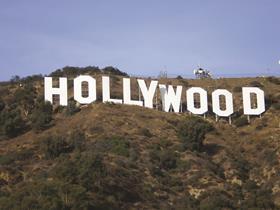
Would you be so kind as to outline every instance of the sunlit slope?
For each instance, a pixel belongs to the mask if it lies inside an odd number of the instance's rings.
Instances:
[[[29,114],[22,116],[28,126],[15,137],[4,136],[0,142],[0,209],[162,209],[279,209],[280,203],[280,129],[279,125],[280,113],[278,106],[279,100],[279,86],[266,78],[237,78],[235,79],[200,80],[160,79],[161,84],[182,85],[188,87],[196,86],[205,88],[209,94],[216,88],[224,88],[233,92],[235,99],[235,108],[242,105],[240,87],[256,85],[265,91],[268,100],[272,101],[267,107],[267,111],[260,117],[252,117],[250,124],[238,121],[243,115],[235,115],[232,120],[233,124],[229,124],[226,118],[216,122],[214,114],[210,112],[204,117],[196,117],[187,113],[176,114],[163,112],[159,110],[127,105],[104,104],[99,101],[83,107],[72,113],[67,108],[57,107],[53,110],[51,122],[45,127],[34,129],[34,122],[28,119],[35,114],[32,108]],[[1,85],[1,91],[8,90],[8,94],[1,95],[6,105],[2,113],[11,106],[18,84]],[[122,98],[122,77],[116,75],[112,80],[113,96]],[[33,83],[37,88],[37,95],[42,95],[43,84],[40,80]],[[131,79],[134,97],[138,99],[138,91],[135,79]],[[97,84],[101,85],[101,75],[97,74]],[[16,103],[19,109],[24,110],[24,104]],[[70,85],[69,94],[73,90]]]

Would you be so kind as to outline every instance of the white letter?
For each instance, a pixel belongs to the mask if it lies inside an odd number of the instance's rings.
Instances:
[[[102,76],[102,91],[103,103],[108,102],[118,103],[122,103],[122,100],[120,99],[111,99],[110,96],[110,84],[109,77],[107,76]]]
[[[45,77],[44,79],[44,83],[45,101],[49,101],[49,102],[53,103],[53,95],[59,95],[60,99],[60,105],[65,106],[67,106],[67,86],[67,78],[64,78],[60,77],[59,80],[59,88],[53,88],[52,81],[52,77]]]
[[[182,90],[182,86],[177,86],[176,91],[176,93],[175,93],[172,85],[168,85],[168,91],[166,90],[166,86],[161,84],[159,84],[160,91],[162,100],[163,109],[165,112],[169,112],[170,108],[171,104],[172,105],[174,112],[178,113],[180,108],[181,96]]]
[[[80,103],[83,104],[89,104],[95,101],[96,101],[96,80],[90,76],[84,75],[86,76],[78,76],[78,77],[74,79],[74,99]],[[87,82],[88,84],[88,95],[87,97],[83,97],[82,94],[82,84],[83,82]]]
[[[228,91],[224,89],[216,89],[212,94],[212,100],[213,112],[219,116],[226,117],[230,116],[233,112],[233,101],[232,94]],[[220,101],[220,97],[221,95],[225,96],[225,100],[226,108],[225,110],[221,110]]]
[[[151,81],[149,88],[148,90],[145,82],[145,81],[141,79],[138,79],[137,81],[140,89],[142,93],[144,100],[144,106],[148,108],[153,108],[153,98],[157,87],[158,81]]]
[[[205,90],[199,87],[192,87],[186,91],[187,99],[187,109],[194,114],[203,114],[208,111],[207,93]],[[196,108],[194,102],[194,94],[197,93],[200,95],[200,108]]]
[[[247,115],[259,115],[265,111],[265,104],[264,91],[256,87],[244,87],[242,88],[243,100],[243,104],[244,114]],[[252,93],[256,94],[257,100],[257,108],[252,108],[251,105],[251,95]]]
[[[142,101],[132,100],[131,99],[131,91],[130,82],[130,78],[123,78],[123,98],[124,104],[133,105],[143,106],[143,102]]]

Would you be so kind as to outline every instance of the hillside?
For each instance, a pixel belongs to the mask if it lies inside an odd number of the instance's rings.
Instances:
[[[178,114],[163,112],[159,110],[133,106],[101,103],[101,75],[110,75],[114,89],[111,97],[122,98],[122,77],[128,75],[113,68],[102,70],[95,67],[78,69],[69,67],[61,71],[56,71],[50,76],[66,76],[70,79],[81,73],[93,75],[97,79],[98,93],[98,101],[88,106],[77,107],[72,100],[68,107],[52,106],[43,102],[43,80],[41,76],[30,77],[0,84],[0,123],[0,209],[44,209],[49,210],[63,209],[67,210],[86,209],[190,209],[212,210],[217,209],[280,209],[280,79],[275,77],[259,78],[204,79],[200,80],[176,78],[163,78],[158,81],[163,84],[182,85],[186,88],[194,86],[206,88],[209,95],[214,89],[223,88],[230,90],[234,96],[235,113],[232,118],[232,125],[222,118],[216,123],[214,114],[210,112],[205,117],[191,115],[187,112]],[[257,86],[265,91],[267,110],[261,117],[252,117],[249,125],[242,113],[241,86]],[[132,96],[138,99],[138,91],[135,78],[132,78]],[[74,91],[70,82],[69,93]]]

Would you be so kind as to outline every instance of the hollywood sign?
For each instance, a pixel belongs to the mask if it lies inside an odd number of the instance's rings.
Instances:
[[[131,100],[131,91],[130,78],[123,78],[123,99],[113,99],[110,95],[110,78],[107,76],[102,76],[102,99],[103,103],[109,102],[121,104],[143,106],[149,108],[153,108],[153,102],[157,88],[159,88],[163,111],[168,112],[171,110],[179,114],[181,105],[182,91],[183,87],[178,85],[175,91],[172,85],[158,84],[158,81],[154,80],[151,81],[149,87],[147,87],[146,82],[142,79],[137,79],[137,82],[144,100]],[[81,104],[90,104],[96,101],[97,97],[96,84],[96,79],[87,75],[82,75],[74,78],[74,100]],[[245,115],[259,115],[265,111],[265,104],[264,91],[256,87],[243,87],[242,90],[243,110]],[[200,87],[192,87],[186,90],[186,102],[188,111],[194,114],[200,115],[205,114],[208,110],[207,91]],[[212,107],[213,111],[217,116],[228,117],[234,112],[233,105],[233,98],[232,93],[225,89],[218,89],[212,92]],[[53,81],[52,77],[44,77],[44,86],[45,100],[53,103],[53,96],[58,95],[60,99],[59,104],[66,107],[68,103],[68,93],[67,78],[63,77],[59,77],[59,88],[53,87]],[[82,83],[87,83],[88,95],[83,97],[82,90]],[[195,94],[199,94],[200,107],[195,107]],[[256,106],[252,107],[252,96],[255,95],[256,101]],[[225,101],[225,107],[222,108],[221,103],[221,97],[224,97]]]

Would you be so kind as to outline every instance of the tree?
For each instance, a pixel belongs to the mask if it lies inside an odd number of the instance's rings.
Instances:
[[[130,76],[126,73],[121,71],[117,68],[110,66],[108,66],[104,68],[101,70],[105,73],[116,75],[123,76]]]
[[[47,137],[41,141],[41,149],[47,159],[53,159],[57,157],[61,154],[63,153],[67,153],[70,149],[64,137],[63,136],[53,135]]]
[[[0,100],[0,113],[3,109],[4,111],[5,106],[5,102],[1,99]]]
[[[72,115],[73,115],[78,112],[80,111],[80,110],[79,106],[78,108],[75,101],[74,100],[70,100],[67,106],[66,110],[66,114],[71,116]]]
[[[200,202],[199,209],[204,210],[211,210],[215,209],[216,210],[229,209],[233,209],[233,205],[231,200],[228,196],[227,193],[222,191],[214,190],[215,191],[207,192],[200,197]]]
[[[85,147],[85,134],[82,132],[78,130],[74,130],[70,135],[66,136],[59,135],[57,134],[53,135],[49,135],[41,140],[41,144],[40,146],[41,150],[44,154],[47,159],[53,159],[59,156],[63,153],[69,153],[75,151],[82,151]]]
[[[32,119],[31,117],[32,125],[33,129],[34,129],[37,131],[43,130],[49,127],[52,120],[52,106],[50,102],[40,101],[37,105],[36,109],[35,110],[32,114]]]
[[[19,104],[22,108],[23,108],[25,116],[28,116],[30,112],[34,109],[35,104],[35,100],[37,96],[37,94],[36,90],[33,86],[32,84],[27,84],[22,88],[20,88],[16,90],[14,95],[15,103]]]
[[[21,76],[15,75],[11,77],[10,81],[11,83],[15,83],[20,81],[20,77]]]
[[[25,127],[25,123],[21,116],[20,110],[16,109],[16,110],[7,111],[1,115],[1,121],[3,124],[3,130],[5,135],[9,137],[14,137],[22,133],[26,126]]]
[[[82,151],[85,147],[85,142],[86,138],[84,132],[83,132],[78,129],[74,130],[73,130],[69,136],[68,135],[67,142],[69,146],[72,150]]]
[[[184,149],[188,149],[192,150],[201,151],[202,147],[203,147],[203,143],[206,133],[214,129],[212,125],[206,121],[198,117],[190,117],[180,123],[179,124],[179,130],[178,132],[179,136],[183,142],[183,145]]]

